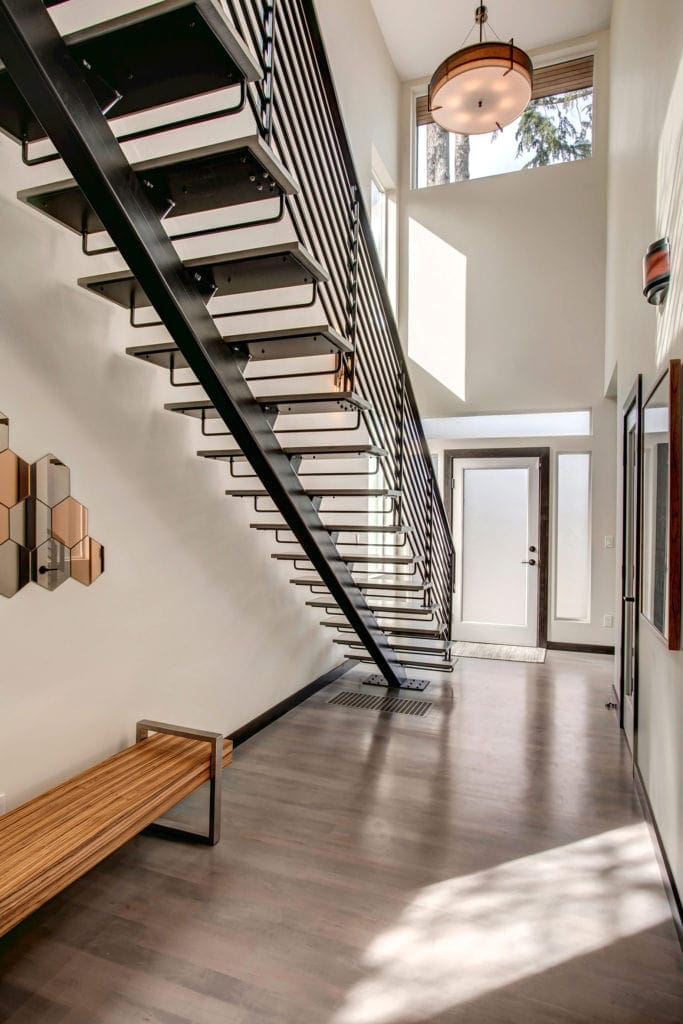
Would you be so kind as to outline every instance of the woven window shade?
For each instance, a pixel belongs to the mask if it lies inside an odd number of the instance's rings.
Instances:
[[[594,56],[590,56],[541,68],[534,70],[534,75],[532,99],[536,99],[593,87]]]
[[[589,56],[533,70],[534,76],[532,99],[536,99],[582,89],[593,87],[594,57]],[[416,123],[418,127],[433,123],[433,118],[428,109],[428,97],[424,95],[416,98]]]
[[[431,114],[428,109],[428,95],[416,97],[416,123],[418,127],[433,123],[433,119]]]

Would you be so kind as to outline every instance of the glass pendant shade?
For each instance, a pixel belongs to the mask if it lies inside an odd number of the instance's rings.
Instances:
[[[430,111],[435,122],[448,131],[465,135],[487,134],[499,130],[514,121],[523,111],[531,100],[533,77],[533,65],[526,52],[510,43],[485,41],[461,49],[443,61],[433,76],[430,85]]]

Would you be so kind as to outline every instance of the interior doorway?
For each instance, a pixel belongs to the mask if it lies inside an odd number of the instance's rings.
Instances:
[[[642,377],[639,375],[626,401],[623,412],[622,507],[622,603],[620,677],[620,721],[634,759],[637,735],[638,636],[640,600],[641,503],[642,415]]]
[[[446,493],[455,544],[456,569],[453,602],[453,638],[457,640],[527,647],[545,647],[547,643],[550,449],[509,448],[446,451],[445,455],[446,473]]]

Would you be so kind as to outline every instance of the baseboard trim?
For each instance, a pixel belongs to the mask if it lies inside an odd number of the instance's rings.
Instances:
[[[614,656],[616,647],[608,645],[586,644],[567,643],[548,641],[546,646],[548,650],[569,652],[598,654]]]
[[[261,714],[233,732],[227,738],[231,739],[235,748],[274,722],[307,699],[336,680],[357,664],[356,659],[348,659]]]
[[[683,905],[654,813],[640,769],[636,764],[634,770],[635,789],[652,836],[662,879],[671,910],[673,921],[679,942],[683,952]]]

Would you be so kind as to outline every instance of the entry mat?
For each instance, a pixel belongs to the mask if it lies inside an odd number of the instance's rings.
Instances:
[[[454,657],[471,658],[533,663],[543,663],[546,659],[546,650],[542,648],[507,645],[490,644],[473,642],[455,641],[452,646],[451,650]]]

